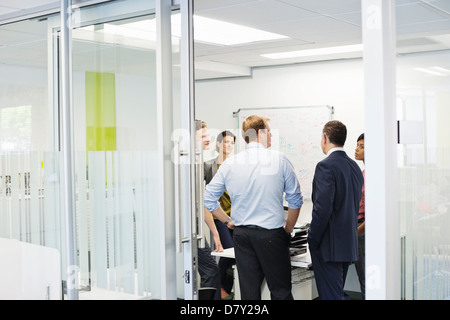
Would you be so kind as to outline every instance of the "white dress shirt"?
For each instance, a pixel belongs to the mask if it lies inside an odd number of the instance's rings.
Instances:
[[[204,195],[204,205],[207,210],[212,211],[216,210],[219,206],[218,200],[226,189],[231,198],[231,216],[235,226],[248,225],[254,225],[268,229],[275,229],[285,225],[285,220],[283,202],[283,193],[290,208],[296,209],[301,207],[303,203],[303,198],[300,190],[300,186],[292,164],[283,153],[265,148],[261,143],[252,142],[247,145],[245,150],[226,159],[220,167],[212,180],[206,187]]]

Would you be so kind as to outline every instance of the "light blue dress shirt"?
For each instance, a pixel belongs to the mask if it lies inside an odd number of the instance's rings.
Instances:
[[[283,202],[283,194],[288,203],[288,207],[293,209],[300,208],[303,203],[303,198],[300,190],[300,186],[292,164],[283,153],[265,148],[262,144],[255,142],[248,143],[245,150],[226,159],[216,173],[204,192],[204,205],[207,210],[212,212],[220,206],[218,200],[226,189],[231,198],[231,217],[235,226],[248,225],[254,225],[268,229],[273,229],[285,226],[285,220]]]

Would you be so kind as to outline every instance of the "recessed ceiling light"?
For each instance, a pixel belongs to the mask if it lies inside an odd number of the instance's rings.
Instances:
[[[194,41],[214,44],[219,45],[236,45],[264,41],[283,39],[290,38],[286,36],[257,29],[218,20],[203,17],[194,14]],[[103,28],[99,31],[106,34],[124,36],[156,41],[156,28],[155,19],[116,25],[105,24]],[[176,14],[172,16],[172,35],[176,37],[181,37],[181,14]]]
[[[362,51],[364,46],[361,44],[357,44],[355,45],[351,45],[331,47],[303,50],[284,52],[275,53],[267,54],[261,54],[262,57],[273,59],[286,59],[291,58],[312,56],[325,55],[341,53],[346,53]]]
[[[194,40],[197,42],[202,42],[223,45],[236,45],[255,42],[274,40],[290,38],[286,36],[236,24],[195,15],[193,16],[194,29]],[[181,30],[180,25],[180,14],[172,16],[172,31],[175,36],[177,36],[177,31]]]

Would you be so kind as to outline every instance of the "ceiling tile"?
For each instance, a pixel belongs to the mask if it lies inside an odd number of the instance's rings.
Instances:
[[[414,4],[400,5],[396,6],[396,24],[399,26],[428,22],[445,20],[450,18],[449,15],[434,9],[433,8],[422,3],[412,3]]]
[[[438,9],[448,12],[446,13],[450,13],[450,1],[446,0],[429,0],[426,2],[428,2],[437,9]]]
[[[268,29],[263,26],[286,21],[295,20],[317,16],[318,14],[276,1],[272,0],[261,1],[248,3],[242,3],[238,5],[222,7],[212,10],[195,10],[195,14],[206,17],[243,25],[253,26],[263,30]]]
[[[12,12],[19,10],[16,8],[7,7],[0,5],[0,15],[8,14]]]
[[[321,42],[323,41],[335,41],[335,37],[339,35],[342,37],[349,36],[354,37],[356,34],[361,35],[361,28],[352,24],[346,22],[328,18],[324,16],[319,16],[312,18],[293,21],[286,21],[282,23],[271,25],[273,32],[287,35],[293,38],[299,39],[313,43],[317,43],[319,38]]]
[[[362,16],[361,12],[349,12],[351,13],[338,14],[330,16],[331,17],[337,20],[339,20],[345,22],[361,27],[362,25]]]
[[[340,0],[286,0],[277,0],[280,2],[286,3],[291,5],[297,7],[307,10],[325,15],[330,15],[346,13],[353,12],[361,12],[361,0],[348,0],[344,1]]]
[[[220,8],[233,6],[238,5],[240,5],[244,3],[255,3],[261,1],[259,0],[194,0],[194,11],[201,10],[215,9]]]
[[[419,23],[404,25],[397,26],[397,36],[419,35],[423,36],[428,35],[450,34],[450,20],[443,20],[441,21],[426,21]]]

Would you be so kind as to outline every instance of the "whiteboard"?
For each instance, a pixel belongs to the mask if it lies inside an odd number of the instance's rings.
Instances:
[[[293,165],[299,181],[302,194],[305,199],[311,199],[312,183],[316,164],[325,157],[320,146],[322,134],[322,130],[325,123],[331,120],[334,110],[332,106],[325,105],[321,106],[278,107],[270,108],[254,108],[240,109],[232,114],[238,119],[238,132],[241,132],[243,121],[249,116],[253,114],[269,118],[269,123],[272,135],[272,145],[271,149],[281,151],[286,155]],[[237,140],[237,147],[238,151],[244,151],[246,142],[242,138]]]

